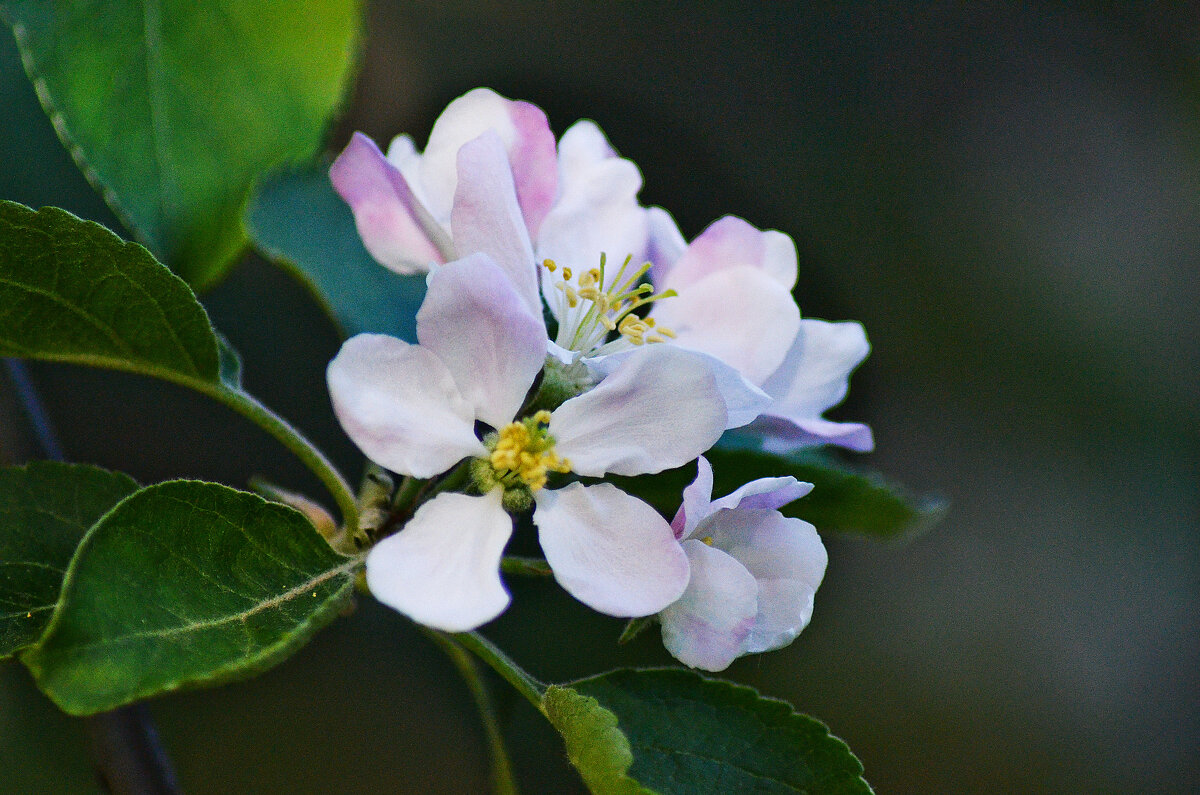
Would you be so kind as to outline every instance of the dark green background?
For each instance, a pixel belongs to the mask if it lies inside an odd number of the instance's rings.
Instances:
[[[1200,542],[1197,538],[1197,266],[1200,252],[1200,15],[1191,4],[1002,4],[740,4],[377,2],[371,9],[366,57],[348,116],[331,135],[336,149],[358,128],[382,142],[405,130],[421,141],[446,101],[479,84],[541,104],[559,133],[575,118],[592,116],[646,176],[645,200],[671,208],[689,237],[726,212],[793,234],[802,253],[798,297],[807,316],[863,321],[875,347],[838,416],[871,422],[879,445],[869,464],[952,502],[948,520],[932,533],[900,547],[827,539],[831,561],[811,627],[786,651],[740,660],[728,673],[823,719],[856,750],[878,792],[1188,792],[1200,787]],[[482,738],[467,695],[438,653],[396,615],[366,603],[279,669],[250,683],[156,700],[152,707],[188,792],[475,792],[487,781]],[[189,393],[141,379],[64,367],[31,367],[71,459],[126,470],[145,483],[185,474],[239,485],[254,472],[319,495],[319,488],[286,453],[234,415]],[[247,387],[319,440],[354,474],[357,454],[332,421],[322,376],[338,340],[300,286],[264,262],[250,257],[204,300],[216,323],[244,354]],[[516,606],[487,632],[543,678],[582,676],[616,663],[667,661],[653,631],[623,650],[612,645],[621,624],[594,616],[542,583],[516,583]],[[0,42],[0,197],[65,208],[115,226],[56,140],[6,36]],[[17,664],[0,665],[0,792],[88,793],[91,781],[81,723],[56,714]],[[530,793],[578,791],[556,739],[524,705],[507,702],[517,770]],[[8,391],[0,392],[0,456],[14,462],[33,455]]]

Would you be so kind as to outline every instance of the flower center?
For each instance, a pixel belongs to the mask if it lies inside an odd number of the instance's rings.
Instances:
[[[589,356],[601,355],[649,343],[660,343],[676,335],[671,329],[658,325],[654,319],[637,315],[635,311],[656,301],[677,295],[673,289],[656,294],[652,285],[640,281],[652,266],[649,261],[625,276],[633,257],[627,257],[615,274],[609,274],[605,254],[601,253],[599,266],[577,275],[568,267],[560,268],[553,260],[547,259],[541,265],[551,274],[562,274],[553,284],[556,291],[559,328],[555,342],[562,347]]]
[[[531,493],[545,486],[549,472],[567,473],[570,469],[570,462],[559,457],[554,449],[555,439],[546,432],[551,417],[549,412],[543,410],[523,420],[512,422],[499,429],[493,440],[484,440],[491,452],[487,460],[493,469],[496,482],[506,489],[526,487]]]

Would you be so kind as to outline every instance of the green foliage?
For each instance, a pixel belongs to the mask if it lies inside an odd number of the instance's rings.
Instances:
[[[253,195],[246,214],[246,226],[256,246],[270,258],[288,268],[309,285],[315,296],[347,336],[364,332],[385,333],[415,342],[415,314],[425,294],[424,276],[400,276],[375,261],[364,248],[356,230],[352,212],[333,189],[328,176],[329,164],[320,163],[277,173],[262,181]]]
[[[0,660],[37,641],[58,599],[64,573],[79,543],[91,526],[121,500],[138,489],[137,483],[127,476],[90,466],[52,462],[36,462],[25,466],[0,469]]]
[[[842,741],[832,736],[821,722],[795,712],[787,703],[763,697],[752,689],[678,669],[615,671],[573,683],[568,687],[550,686],[543,701],[546,714],[565,739],[569,756],[591,790],[598,795],[629,795],[651,791],[671,795],[745,792],[838,795],[858,795],[872,791],[862,777],[862,766]]]
[[[0,354],[109,367],[179,380],[188,378],[214,383],[219,377],[218,345],[206,314],[186,284],[159,264],[143,246],[122,240],[103,227],[51,206],[36,212],[19,204],[0,200]]]
[[[217,484],[175,480],[143,489],[120,503],[94,526],[78,549],[64,579],[61,598],[41,641],[21,654],[40,687],[66,712],[82,715],[108,710],[138,699],[190,685],[218,683],[255,674],[286,658],[347,605],[359,561],[336,554],[298,511]]]
[[[753,479],[790,475],[815,485],[812,493],[780,509],[784,515],[805,519],[822,532],[835,532],[881,539],[892,539],[920,532],[938,521],[945,510],[944,503],[934,498],[917,498],[876,474],[855,472],[835,462],[828,456],[813,450],[785,456],[764,452],[742,443],[723,440],[721,444],[704,454],[714,468],[714,497],[726,495]],[[631,478],[609,477],[623,489],[644,499],[668,516],[672,516],[681,503],[682,491],[695,477],[695,466],[687,466],[654,475]]]
[[[9,0],[0,7],[12,27],[28,74],[48,115],[78,164],[118,214],[153,252],[193,285],[203,286],[219,278],[246,241],[240,218],[248,189],[261,172],[284,163],[307,159],[315,154],[350,76],[360,25],[358,0],[309,0],[303,3],[225,0],[197,3],[190,0],[76,0],[72,2]]]

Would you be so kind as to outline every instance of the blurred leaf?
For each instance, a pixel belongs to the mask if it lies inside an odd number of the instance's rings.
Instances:
[[[104,198],[156,255],[192,284],[202,286],[217,280],[247,242],[240,217],[248,189],[260,173],[277,165],[309,158],[319,147],[327,123],[337,109],[350,74],[360,26],[359,0],[307,0],[300,2],[225,0],[197,3],[190,0],[75,0],[71,2],[9,0],[0,7],[13,29],[28,74],[61,139]]]
[[[161,265],[141,245],[123,241],[104,227],[51,206],[36,212],[20,204],[0,200],[0,355],[102,366],[168,378],[214,382],[220,377],[217,344],[206,313],[185,283]]]
[[[547,716],[564,737],[571,762],[576,766],[591,791],[600,795],[632,795],[636,793],[697,794],[742,792],[852,794],[872,792],[861,776],[863,767],[842,741],[830,735],[826,726],[814,719],[797,713],[787,703],[760,696],[754,689],[676,669],[614,671],[564,686],[550,686],[543,699]]]
[[[21,654],[41,689],[64,710],[72,714],[91,714],[177,688],[244,678],[271,667],[293,653],[348,603],[358,562],[336,554],[298,511],[213,483],[175,481],[148,487],[126,499],[94,526],[80,546],[65,576],[61,599],[40,643]]]
[[[80,541],[91,526],[113,506],[138,489],[138,484],[126,475],[90,466],[55,462],[35,462],[24,466],[0,469],[0,659],[9,656],[38,639],[58,599],[64,573]]]
[[[783,514],[810,522],[821,532],[835,532],[885,539],[895,538],[923,531],[939,521],[945,510],[945,502],[933,497],[918,498],[909,495],[906,490],[876,474],[856,472],[835,462],[825,454],[810,450],[785,456],[764,452],[739,439],[726,437],[705,455],[714,468],[714,497],[727,494],[753,479],[790,475],[815,485],[812,493],[780,509]],[[680,505],[683,490],[694,478],[696,467],[689,465],[654,475],[631,478],[608,477],[623,489],[644,499],[666,515],[671,517]]]
[[[308,285],[347,337],[362,332],[384,333],[415,342],[415,315],[425,293],[425,276],[400,276],[375,261],[365,249],[356,230],[352,212],[333,189],[328,176],[328,164],[315,164],[274,174],[262,181],[251,198],[246,217],[247,228],[256,246],[269,257],[292,271]]]

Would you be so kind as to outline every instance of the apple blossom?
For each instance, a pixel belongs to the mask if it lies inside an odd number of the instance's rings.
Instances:
[[[550,475],[569,471],[587,477],[652,473],[684,464],[712,446],[726,426],[726,406],[704,358],[671,346],[646,346],[589,389],[550,409],[526,409],[527,396],[544,363],[546,339],[544,322],[503,269],[482,252],[434,270],[417,321],[418,345],[382,335],[364,334],[349,339],[327,369],[328,383],[336,414],[348,435],[373,462],[401,474],[427,479],[461,465],[470,473],[470,493],[442,492],[420,506],[404,528],[375,545],[367,557],[367,583],[378,599],[422,623],[454,632],[474,628],[499,614],[510,600],[499,579],[499,559],[513,528],[507,512],[532,508],[541,546],[556,578],[569,593],[599,611],[618,616],[651,615],[677,599],[687,583],[688,564],[671,528],[650,506],[606,483],[547,488]]]
[[[723,498],[712,500],[713,471],[706,459],[699,458],[696,480],[684,490],[683,504],[671,524],[687,555],[691,577],[682,597],[659,613],[664,644],[672,655],[689,666],[711,671],[724,670],[737,656],[779,648],[791,642],[810,621],[815,594],[827,565],[827,554],[814,527],[803,520],[784,517],[777,509],[808,493],[813,486],[790,477],[757,479]]]

